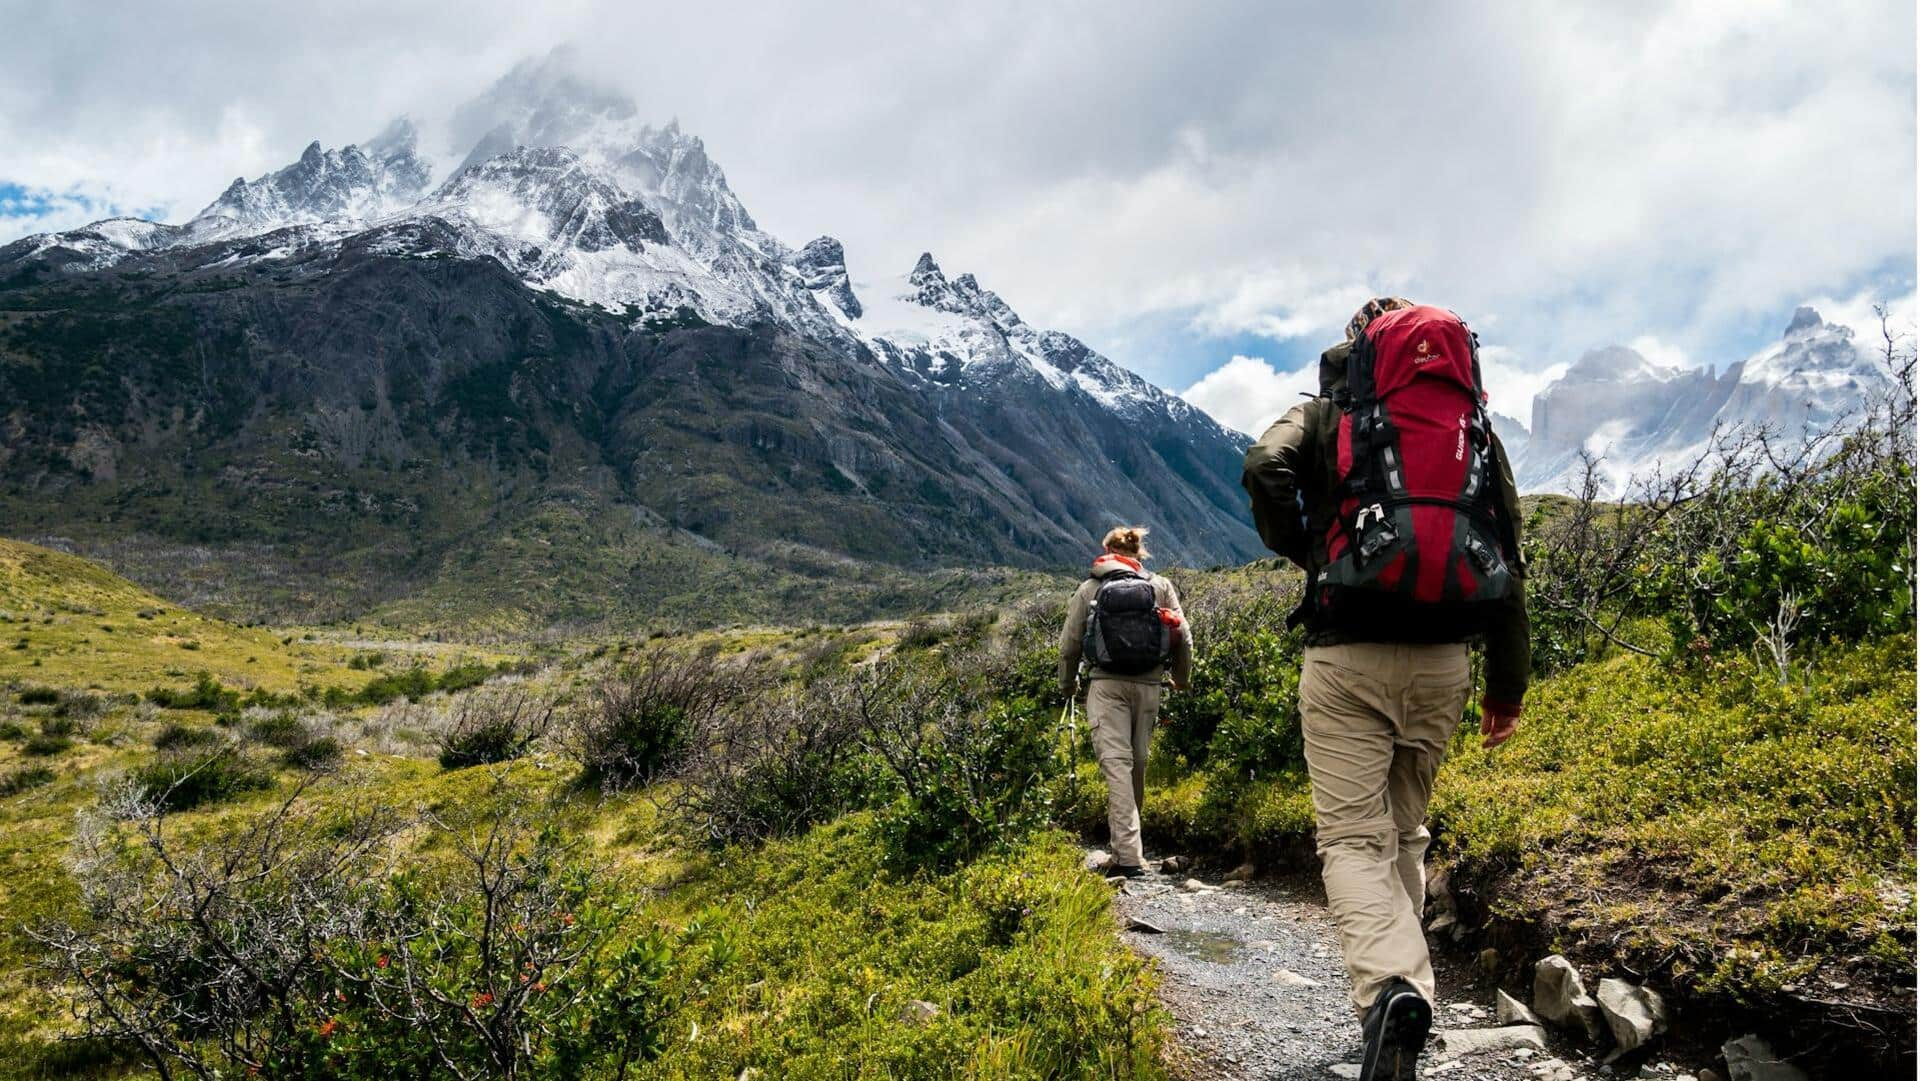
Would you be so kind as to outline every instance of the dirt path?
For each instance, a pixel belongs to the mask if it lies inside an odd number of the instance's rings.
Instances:
[[[1161,962],[1163,1000],[1176,1020],[1180,1073],[1197,1081],[1249,1080],[1296,1081],[1357,1077],[1361,1029],[1350,1008],[1336,933],[1317,880],[1291,879],[1222,884],[1217,875],[1198,875],[1199,889],[1188,888],[1186,875],[1153,875],[1124,884],[1116,897],[1116,912],[1132,948]],[[1457,1050],[1473,1036],[1431,1042],[1422,1063],[1421,1076],[1461,1081],[1569,1081],[1613,1076],[1579,1050],[1553,1042],[1545,1049]],[[1495,1026],[1494,988],[1482,988],[1441,959],[1438,1030],[1489,1029]],[[1689,1075],[1658,1063],[1645,1076],[1679,1081]]]

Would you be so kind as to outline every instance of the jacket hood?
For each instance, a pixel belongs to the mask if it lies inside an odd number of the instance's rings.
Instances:
[[[1147,573],[1139,561],[1108,552],[1099,556],[1092,562],[1091,575],[1096,578],[1103,578],[1123,571],[1139,574]]]
[[[1352,348],[1352,342],[1342,342],[1322,352],[1319,369],[1320,396],[1325,397],[1337,397],[1339,391],[1346,386],[1348,364]]]

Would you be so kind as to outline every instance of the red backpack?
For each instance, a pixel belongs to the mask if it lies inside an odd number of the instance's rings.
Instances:
[[[1456,314],[1432,306],[1416,306],[1387,312],[1368,323],[1351,350],[1334,462],[1337,511],[1326,534],[1326,562],[1315,583],[1315,622],[1324,627],[1382,630],[1390,640],[1443,640],[1476,630],[1486,603],[1505,599],[1514,588],[1512,532],[1498,508],[1490,433],[1475,336]],[[1383,619],[1407,624],[1381,628]]]

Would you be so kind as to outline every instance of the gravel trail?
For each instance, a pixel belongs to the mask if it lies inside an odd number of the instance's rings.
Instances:
[[[1181,1076],[1196,1081],[1302,1081],[1357,1077],[1361,1031],[1349,1003],[1336,932],[1317,879],[1299,877],[1238,883],[1203,874],[1191,880],[1184,873],[1151,875],[1118,886],[1115,910],[1126,940],[1139,953],[1157,959],[1162,973],[1161,997],[1176,1020],[1176,1069]],[[1512,1047],[1463,1051],[1460,1046],[1485,1036],[1459,1034],[1448,1045],[1443,1031],[1495,1028],[1494,987],[1484,986],[1437,954],[1440,999],[1435,1036],[1422,1060],[1421,1076],[1463,1081],[1567,1081],[1610,1078],[1598,1062],[1551,1035],[1547,1048]],[[1647,1067],[1644,1076],[1680,1081],[1690,1076],[1665,1063]],[[1088,852],[1089,866],[1105,858],[1105,852]]]

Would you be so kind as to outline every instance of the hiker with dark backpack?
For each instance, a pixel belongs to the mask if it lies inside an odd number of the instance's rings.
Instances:
[[[1454,313],[1393,298],[1376,298],[1354,315],[1344,341],[1321,356],[1321,396],[1290,409],[1247,453],[1243,478],[1263,542],[1307,572],[1304,600],[1288,622],[1308,628],[1299,700],[1323,878],[1363,1026],[1363,1081],[1411,1079],[1432,1020],[1434,978],[1422,925],[1427,808],[1436,771],[1470,697],[1469,643],[1484,642],[1486,687],[1481,703],[1483,746],[1495,747],[1516,731],[1530,666],[1515,490],[1510,466],[1488,419],[1475,335]]]
[[[1083,659],[1088,668],[1086,709],[1094,750],[1107,786],[1112,857],[1103,872],[1133,878],[1144,874],[1140,819],[1148,754],[1166,680],[1177,690],[1185,689],[1191,672],[1191,635],[1176,590],[1168,580],[1143,569],[1145,527],[1116,527],[1105,536],[1102,554],[1093,561],[1091,572],[1071,598],[1060,641],[1059,679],[1062,696],[1072,701]]]

